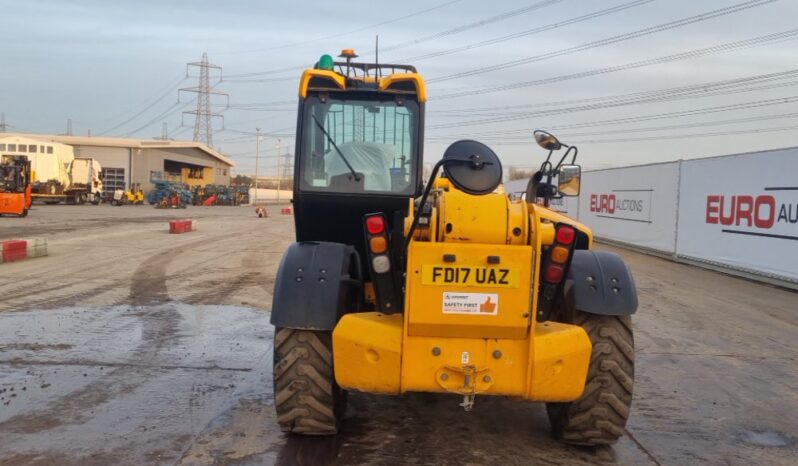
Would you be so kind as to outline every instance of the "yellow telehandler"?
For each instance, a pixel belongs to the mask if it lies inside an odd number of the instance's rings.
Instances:
[[[296,237],[283,256],[275,282],[271,320],[275,328],[273,378],[277,419],[283,431],[311,435],[336,434],[342,419],[348,390],[397,396],[409,392],[451,393],[465,410],[474,410],[477,395],[510,397],[523,401],[545,402],[555,437],[567,443],[582,445],[612,444],[623,434],[633,395],[634,347],[630,315],[637,310],[637,295],[631,271],[618,255],[591,250],[593,240],[590,228],[548,208],[549,200],[564,195],[578,195],[581,171],[575,163],[577,151],[543,130],[534,132],[537,143],[550,154],[528,185],[525,200],[510,196],[502,189],[502,165],[493,150],[474,140],[455,141],[434,166],[426,183],[422,180],[425,83],[413,66],[354,62],[354,51],[343,50],[340,62],[325,54],[300,80],[293,191]]]

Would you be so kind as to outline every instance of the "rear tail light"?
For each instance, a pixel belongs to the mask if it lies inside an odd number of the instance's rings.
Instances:
[[[370,269],[370,277],[374,287],[376,303],[376,310],[383,312],[400,312],[402,308],[402,301],[398,286],[398,279],[393,272],[391,266],[391,245],[389,235],[390,227],[387,222],[385,214],[380,212],[365,215],[363,219],[364,225],[364,231],[365,247],[367,255],[367,265]]]
[[[372,265],[372,270],[377,274],[383,274],[390,270],[388,233],[386,225],[385,215],[382,213],[375,213],[364,216],[364,230],[366,246],[369,259]]]
[[[387,255],[379,255],[372,258],[372,267],[375,273],[382,274],[388,272],[390,269],[390,261]]]
[[[575,231],[571,226],[561,225],[557,227],[556,240],[557,242],[565,245],[569,245],[573,243],[575,236]]]
[[[576,231],[572,226],[565,224],[556,224],[555,229],[554,241],[547,253],[541,271],[541,282],[539,290],[539,303],[537,313],[537,321],[544,321],[549,319],[553,308],[567,271],[575,245]]]
[[[576,235],[576,231],[572,226],[565,224],[558,224],[556,227],[555,240],[548,252],[548,257],[542,269],[542,279],[550,285],[559,285],[564,278],[574,246],[574,242]]]
[[[551,264],[546,267],[544,277],[547,282],[554,283],[559,283],[562,279],[564,275],[564,268],[559,265]]]
[[[553,262],[560,264],[564,264],[568,259],[569,255],[569,251],[567,247],[561,246],[555,246],[551,252],[551,258]]]
[[[381,254],[387,251],[387,242],[385,238],[381,236],[372,237],[369,241],[370,251],[375,254]]]
[[[377,235],[382,233],[385,231],[385,227],[384,218],[380,215],[374,215],[366,217],[366,228],[368,233],[372,235]]]

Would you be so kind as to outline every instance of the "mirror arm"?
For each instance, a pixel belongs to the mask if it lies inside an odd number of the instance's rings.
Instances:
[[[555,150],[549,150],[549,152],[547,158],[544,162],[544,165],[549,162],[552,155],[554,151]]]
[[[573,149],[573,155],[571,164],[573,165],[576,159],[577,154],[578,150],[575,146],[567,146],[568,148],[558,163],[558,165],[552,170],[555,171],[559,170],[565,160],[569,154]]]
[[[575,165],[575,163],[577,156],[578,152],[578,148],[576,146],[572,146],[566,151],[566,155],[572,148],[573,150],[573,154],[572,158],[571,165]]]

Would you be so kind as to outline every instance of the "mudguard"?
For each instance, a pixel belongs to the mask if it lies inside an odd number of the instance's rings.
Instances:
[[[350,276],[350,265],[356,268],[360,266],[354,247],[345,244],[325,242],[295,242],[289,246],[282,258],[275,281],[271,318],[271,323],[276,327],[319,330],[333,330],[346,307],[348,293],[353,283],[358,281]]]
[[[604,315],[630,315],[636,312],[638,305],[636,287],[630,269],[620,256],[614,253],[601,251],[575,250],[568,274],[568,279],[571,283],[576,309],[590,313]]]

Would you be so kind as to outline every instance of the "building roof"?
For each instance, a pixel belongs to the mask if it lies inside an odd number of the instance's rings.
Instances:
[[[150,148],[157,149],[168,149],[191,148],[198,149],[226,164],[232,167],[236,164],[229,158],[200,142],[147,139],[115,138],[109,137],[93,137],[39,134],[27,133],[1,133],[0,138],[7,137],[24,137],[33,139],[51,141],[71,145],[90,146],[113,147],[144,149]]]

